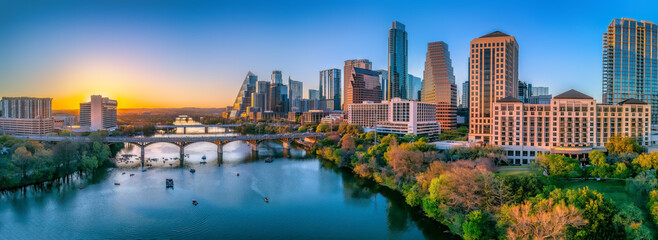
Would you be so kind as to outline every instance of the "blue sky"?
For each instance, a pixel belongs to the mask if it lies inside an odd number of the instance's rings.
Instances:
[[[269,80],[273,69],[282,70],[285,77],[303,81],[305,89],[318,87],[319,70],[343,67],[345,59],[370,58],[375,69],[386,69],[387,35],[392,21],[397,20],[406,25],[409,39],[409,73],[422,77],[427,42],[443,41],[448,43],[458,85],[466,80],[469,43],[472,39],[496,30],[515,36],[520,46],[520,79],[538,86],[548,86],[553,94],[575,88],[600,100],[601,94],[601,72],[602,34],[612,19],[624,17],[658,22],[658,2],[654,1],[353,1],[86,1],[0,1],[0,96],[49,96],[54,98],[55,108],[77,108],[77,103],[86,100],[90,94],[104,94],[118,99],[121,107],[222,107],[231,104],[246,73],[251,70],[262,80]]]

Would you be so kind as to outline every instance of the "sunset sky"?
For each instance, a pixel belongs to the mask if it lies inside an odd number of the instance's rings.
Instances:
[[[102,94],[118,100],[120,108],[161,107],[223,107],[231,105],[248,70],[269,82],[272,69],[282,70],[285,78],[303,81],[306,95],[309,88],[317,89],[319,70],[343,67],[345,59],[370,58],[374,69],[386,69],[387,35],[392,21],[397,20],[406,25],[409,42],[409,73],[422,77],[427,42],[444,41],[448,43],[459,88],[467,76],[467,60],[470,40],[496,30],[515,36],[520,46],[520,79],[538,86],[548,86],[553,94],[574,88],[600,100],[601,96],[602,34],[612,19],[624,17],[658,22],[658,1],[624,1],[623,5],[604,1],[522,1],[516,2],[486,1],[272,1],[82,1],[66,0],[62,1],[0,1],[0,96],[21,96],[52,97],[55,109],[75,109],[92,94]]]

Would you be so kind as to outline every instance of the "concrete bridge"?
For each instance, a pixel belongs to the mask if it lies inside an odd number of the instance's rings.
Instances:
[[[283,143],[283,149],[289,149],[291,142],[297,139],[314,139],[323,136],[323,133],[316,133],[308,132],[306,133],[274,134],[260,135],[226,136],[178,136],[172,135],[168,136],[148,137],[107,137],[103,138],[103,142],[108,143],[131,143],[141,148],[141,160],[143,166],[145,158],[145,148],[150,145],[156,143],[170,143],[179,147],[180,157],[180,161],[183,162],[185,154],[184,151],[185,146],[199,142],[206,142],[216,144],[218,156],[221,158],[223,151],[223,145],[231,142],[238,141],[245,142],[251,145],[252,152],[258,152],[259,145],[264,141],[279,141]],[[14,137],[31,140],[50,142],[68,141],[79,142],[88,142],[93,141],[87,137],[44,136],[16,136]]]
[[[224,124],[222,125],[156,125],[155,128],[158,129],[175,129],[182,128],[183,130],[183,134],[187,134],[187,128],[204,128],[204,133],[209,133],[209,128],[231,128],[243,126],[240,124]]]

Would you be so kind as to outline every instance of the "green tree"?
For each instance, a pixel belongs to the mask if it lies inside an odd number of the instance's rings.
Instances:
[[[637,143],[636,139],[629,137],[625,137],[620,135],[616,135],[611,137],[605,145],[606,149],[607,149],[609,154],[615,154],[634,153],[638,153],[638,154],[643,152],[643,148]]]
[[[319,124],[316,129],[316,132],[326,132],[330,131],[330,126],[326,124]]]
[[[551,176],[562,177],[575,177],[579,175],[580,165],[579,161],[574,159],[569,158],[562,155],[554,154],[548,154],[546,155],[540,155],[536,157],[536,163],[540,168]]]
[[[486,218],[485,214],[483,214],[480,210],[476,210],[471,212],[467,215],[467,219],[462,225],[462,227],[464,234],[463,236],[465,240],[494,239],[495,239],[495,231],[492,230],[495,229],[494,224]]]

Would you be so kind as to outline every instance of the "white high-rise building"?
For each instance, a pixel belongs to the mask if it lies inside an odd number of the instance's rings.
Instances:
[[[94,131],[99,130],[117,128],[117,101],[104,97],[100,95],[91,95],[91,102],[80,103],[80,126],[85,127],[89,127],[90,130]]]

